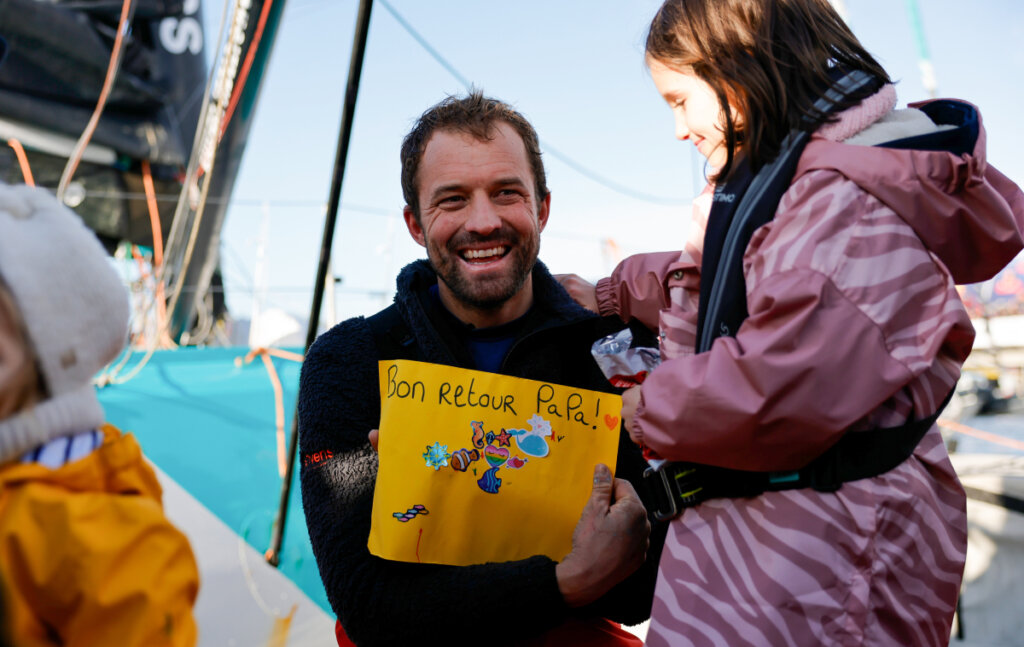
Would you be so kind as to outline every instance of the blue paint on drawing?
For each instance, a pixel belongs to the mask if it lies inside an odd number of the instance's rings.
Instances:
[[[494,467],[487,470],[485,473],[477,482],[480,488],[485,492],[494,494],[498,493],[502,480],[502,479],[495,477],[499,467]]]

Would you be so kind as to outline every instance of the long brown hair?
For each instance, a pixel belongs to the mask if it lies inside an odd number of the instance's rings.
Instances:
[[[866,51],[827,0],[666,0],[651,22],[645,46],[647,57],[672,68],[689,68],[715,91],[723,114],[727,159],[715,180],[729,179],[738,152],[746,157],[755,171],[777,155],[784,137],[794,129],[813,130],[829,118],[815,109],[813,104],[832,83],[831,73],[838,68],[846,71],[861,70],[876,76],[881,82],[891,82],[883,67]],[[863,95],[850,97],[838,106],[839,110],[857,104]],[[740,124],[730,109],[730,104],[737,110]]]

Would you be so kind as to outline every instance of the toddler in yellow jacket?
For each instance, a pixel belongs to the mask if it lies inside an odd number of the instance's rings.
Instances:
[[[198,591],[198,570],[188,539],[168,521],[163,511],[160,486],[134,438],[107,424],[92,383],[93,376],[119,353],[126,342],[129,317],[128,297],[102,246],[80,218],[43,189],[0,185],[0,583],[3,587],[2,623],[14,644],[26,647],[68,645],[181,647],[195,645],[197,632],[192,610]]]

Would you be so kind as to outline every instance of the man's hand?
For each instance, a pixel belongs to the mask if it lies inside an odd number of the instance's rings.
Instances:
[[[576,302],[583,307],[596,313],[599,313],[595,286],[579,276],[575,274],[557,274],[553,276]]]
[[[378,452],[378,445],[379,429],[371,429],[368,434],[368,438],[369,442],[374,450]]]
[[[559,588],[566,603],[571,607],[583,606],[596,600],[642,565],[649,545],[650,524],[644,507],[630,483],[621,479],[613,479],[607,466],[600,464],[595,467],[592,494],[585,506],[573,535],[573,550],[555,567]]]

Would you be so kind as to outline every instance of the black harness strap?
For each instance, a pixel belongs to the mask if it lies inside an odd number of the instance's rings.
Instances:
[[[754,231],[773,219],[779,203],[791,182],[801,155],[811,134],[805,130],[794,130],[786,136],[775,159],[761,167],[753,177],[745,160],[741,161],[733,178],[714,193],[703,248],[698,324],[697,353],[706,352],[718,336],[735,336],[740,325],[748,316],[742,258]],[[865,96],[877,90],[881,81],[867,73],[857,70],[843,75],[814,105],[819,113],[829,114],[848,96]]]
[[[649,489],[650,499],[656,503],[655,517],[660,520],[670,519],[681,513],[684,508],[697,505],[711,498],[756,496],[768,491],[808,488],[821,492],[836,492],[844,483],[872,477],[888,472],[909,458],[922,438],[934,424],[954,393],[952,389],[944,401],[932,415],[900,426],[844,433],[839,441],[802,469],[788,472],[752,472],[692,463],[666,463],[659,469],[647,469],[643,479]]]

